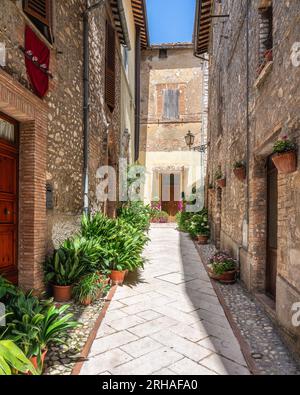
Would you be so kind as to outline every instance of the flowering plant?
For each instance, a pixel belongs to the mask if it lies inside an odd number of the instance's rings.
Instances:
[[[203,212],[203,213],[196,214],[192,217],[189,228],[189,232],[191,236],[195,237],[199,235],[204,236],[208,236],[209,238],[210,232],[210,228],[208,222],[208,217],[207,212]]]
[[[278,154],[288,152],[292,152],[296,151],[297,147],[295,143],[289,139],[288,138],[287,136],[283,136],[282,138],[277,141],[274,145],[273,149],[273,153],[277,153]]]
[[[232,258],[225,252],[217,252],[210,260],[210,265],[213,271],[216,275],[221,275],[227,272],[231,271],[236,270],[237,266],[237,261]]]

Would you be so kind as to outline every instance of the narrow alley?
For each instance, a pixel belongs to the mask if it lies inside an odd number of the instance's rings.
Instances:
[[[186,375],[199,386],[203,376],[251,376],[300,375],[300,4],[300,0],[0,0],[0,376],[76,376],[93,375],[98,390],[114,376],[132,376],[121,383],[143,387],[150,376],[163,376],[176,384]]]
[[[159,225],[152,225],[150,232],[151,242],[146,249],[145,256],[148,261],[144,271],[140,270],[140,276],[137,280],[131,276],[123,287],[118,288],[104,320],[101,325],[87,360],[84,364],[80,374],[90,374],[137,375],[141,374],[180,375],[245,375],[249,372],[238,342],[233,333],[207,274],[192,240],[186,235],[177,231],[173,224]]]

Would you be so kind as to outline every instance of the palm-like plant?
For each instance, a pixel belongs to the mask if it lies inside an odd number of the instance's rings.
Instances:
[[[34,367],[28,358],[24,354],[20,348],[11,340],[0,340],[0,375],[11,375],[17,371],[23,373],[29,372],[34,375],[38,374],[37,373]]]

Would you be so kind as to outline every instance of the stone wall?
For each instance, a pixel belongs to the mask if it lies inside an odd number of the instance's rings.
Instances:
[[[206,138],[202,131],[203,95],[203,66],[202,61],[194,57],[191,45],[174,45],[167,45],[155,46],[142,52],[141,75],[141,130],[140,159],[147,169],[145,198],[148,202],[159,194],[159,175],[165,172],[170,173],[174,172],[181,174],[181,187],[183,192],[190,193],[194,184],[200,180],[200,157],[199,152],[190,152],[185,141],[185,136],[189,130],[196,136],[194,146],[199,146]],[[178,91],[178,101],[175,107],[179,109],[177,118],[168,118],[164,112],[164,94],[165,90]]]
[[[47,233],[44,237],[45,243],[44,254],[78,230],[83,206],[83,29],[82,14],[85,4],[85,0],[56,1],[53,10],[53,26],[54,44],[50,45],[47,41],[32,24],[22,10],[21,0],[1,0],[1,9],[6,10],[0,14],[0,41],[5,42],[7,50],[7,61],[3,71],[28,91],[32,92],[26,73],[24,57],[18,46],[24,44],[24,34],[25,24],[29,24],[50,49],[50,71],[54,77],[50,82],[49,91],[42,101],[47,108],[48,126],[46,137],[48,143],[43,145],[46,151],[46,170],[43,174],[44,186],[48,183],[53,187],[53,207],[46,212]],[[110,163],[117,164],[119,155],[120,135],[120,91],[121,87],[120,67],[121,57],[119,41],[116,34],[116,107],[112,114],[104,102],[105,36],[105,19],[113,20],[110,8],[104,5],[94,10],[90,16],[90,125],[89,158],[90,205],[94,210],[106,209],[102,203],[97,201],[96,196],[97,179],[96,172],[99,166]],[[23,212],[20,212],[20,221],[22,221]],[[39,198],[44,202],[45,194]],[[18,262],[21,269],[23,262]],[[23,94],[25,104],[27,99]]]
[[[214,19],[210,46],[210,89],[209,112],[209,137],[210,143],[208,170],[210,182],[214,182],[215,171],[220,167],[227,178],[227,187],[221,190],[216,189],[209,194],[209,205],[215,239],[220,241],[220,246],[231,251],[236,257],[241,256],[241,276],[248,288],[255,292],[265,292],[266,264],[266,218],[267,207],[266,162],[272,151],[273,144],[280,136],[287,135],[300,145],[300,94],[299,90],[300,68],[294,66],[291,59],[292,47],[295,42],[299,42],[300,32],[300,5],[298,1],[273,0],[273,61],[262,70],[258,70],[261,60],[260,45],[261,23],[259,7],[262,1],[251,1],[248,15],[249,37],[249,54],[247,58],[247,1],[224,1],[220,12],[230,15],[229,19]],[[291,175],[279,175],[278,186],[278,255],[276,312],[278,320],[284,330],[293,335],[294,346],[300,350],[300,335],[299,328],[291,327],[292,303],[300,302],[300,274],[299,270],[300,250],[300,227],[299,184],[300,174],[299,170]],[[248,179],[241,183],[233,174],[233,162],[245,159],[247,165]],[[250,116],[247,122],[247,109]]]

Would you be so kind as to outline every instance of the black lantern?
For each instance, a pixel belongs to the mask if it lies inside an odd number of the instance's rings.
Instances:
[[[195,136],[190,132],[192,131],[188,131],[188,132],[185,137],[185,140],[186,144],[189,148],[191,151],[192,145],[193,147],[195,140]]]

